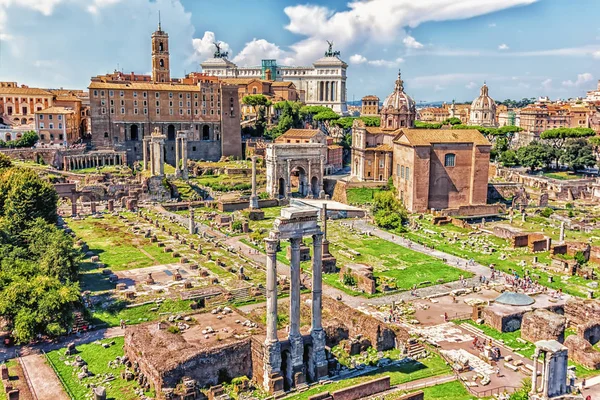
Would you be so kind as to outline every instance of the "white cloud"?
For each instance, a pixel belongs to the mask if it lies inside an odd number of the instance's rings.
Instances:
[[[405,60],[401,59],[403,58],[398,58],[394,60],[376,59],[378,60],[369,60],[367,63],[374,66],[379,67],[386,67],[391,68],[396,67]]]
[[[468,89],[473,89],[477,87],[477,84],[474,82],[472,81],[470,82],[466,85],[464,86]]]
[[[260,65],[262,59],[275,59],[283,65],[289,65],[294,63],[293,59],[288,52],[283,51],[278,46],[263,39],[256,39],[256,38],[246,44],[243,50],[238,53],[232,60],[235,63],[244,66],[253,66]]]
[[[491,23],[487,25],[489,26],[487,27],[494,28],[498,25],[495,23]]]
[[[192,43],[194,50],[194,54],[191,58],[197,61],[201,62],[213,57],[216,48],[214,44],[217,40],[214,33],[210,31],[205,31],[202,38],[193,38]],[[220,46],[222,52],[230,52],[231,49],[228,43],[223,42],[219,42]]]
[[[360,64],[364,63],[368,61],[367,58],[359,54],[355,54],[351,56],[350,55],[349,62],[352,64]]]
[[[541,82],[541,85],[544,90],[548,91],[552,90],[552,79],[548,78]]]
[[[437,92],[445,90],[445,87],[444,87],[440,85],[435,85],[434,87],[434,91]]]
[[[421,76],[410,79],[408,79],[412,86],[417,87],[435,87],[436,85],[443,86],[447,86],[459,83],[463,84],[466,83],[469,85],[473,84],[473,87],[477,87],[473,80],[474,79],[478,81],[483,81],[488,76],[485,74],[459,73],[450,73],[448,74],[444,74]]]
[[[407,37],[406,27],[414,28],[425,22],[466,19],[494,12],[516,6],[532,4],[539,0],[421,0],[417,2],[413,0],[355,0],[348,3],[348,9],[343,11],[335,11],[323,6],[306,4],[302,5],[288,6],[284,10],[290,21],[286,28],[293,33],[307,38],[290,46],[296,54],[296,62],[311,62],[322,53],[326,40],[333,40],[339,50],[345,50],[353,44],[366,44],[372,42],[385,43],[394,41],[401,37]]]
[[[591,81],[593,80],[593,75],[590,73],[581,73],[583,74],[578,74],[576,81],[568,80],[562,82],[562,85],[566,87],[579,87],[586,84]]]
[[[498,48],[500,50],[509,50],[509,46],[508,45],[503,43],[504,44],[499,45]]]
[[[600,59],[600,50],[598,51],[596,51],[592,53],[592,57],[596,59]]]
[[[423,44],[417,41],[414,37],[410,36],[406,36],[403,40],[404,45],[408,48],[417,49],[423,48]]]

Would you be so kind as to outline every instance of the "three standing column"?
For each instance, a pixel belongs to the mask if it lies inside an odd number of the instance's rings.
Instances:
[[[326,337],[325,333],[322,327],[322,256],[323,234],[319,233],[312,236],[313,240],[312,277],[312,321],[311,326],[312,348],[312,362],[309,366],[309,375],[312,380],[315,381],[328,374],[328,364],[325,351]]]
[[[290,238],[291,257],[290,268],[290,324],[289,339],[291,350],[291,355],[293,371],[293,380],[296,386],[305,382],[303,371],[303,366],[304,344],[302,336],[300,332],[300,269],[300,246],[302,241],[302,237]]]
[[[277,262],[276,258],[277,252],[277,239],[267,238],[265,241],[267,257],[266,262],[267,281],[266,284],[266,299],[267,303],[266,328],[267,332],[265,341],[263,386],[268,392],[273,392],[284,389],[272,387],[275,380],[273,378],[281,373],[281,346],[277,336]]]

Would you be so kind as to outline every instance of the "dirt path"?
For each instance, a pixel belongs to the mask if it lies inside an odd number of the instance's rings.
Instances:
[[[53,369],[46,363],[46,358],[42,355],[32,355],[21,358],[22,366],[26,372],[30,379],[31,389],[34,394],[34,398],[38,400],[70,400],[63,388]]]

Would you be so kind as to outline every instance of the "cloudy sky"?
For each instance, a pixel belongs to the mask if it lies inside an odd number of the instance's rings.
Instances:
[[[321,57],[327,46],[325,40],[332,40],[348,65],[348,97],[358,99],[367,93],[384,97],[392,90],[397,71],[401,68],[407,92],[418,101],[469,101],[477,96],[482,82],[487,80],[491,96],[497,99],[548,96],[558,98],[581,96],[594,87],[600,76],[600,0],[327,0],[55,0],[0,0],[0,81],[16,81],[31,86],[85,88],[91,76],[106,73],[118,68],[128,72],[148,73],[150,69],[150,35],[155,30],[160,9],[163,28],[170,34],[172,76],[181,76],[186,72],[199,70],[199,63],[213,54],[212,41],[219,40],[237,65],[258,65],[262,58],[276,58],[281,65],[306,65]]]

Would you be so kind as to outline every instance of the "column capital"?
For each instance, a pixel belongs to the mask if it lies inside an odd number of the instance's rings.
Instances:
[[[294,237],[289,239],[292,250],[298,250],[300,247],[302,241],[302,237]]]
[[[312,237],[314,245],[321,245],[323,240],[324,235],[323,232],[322,232],[312,235]]]
[[[274,254],[277,252],[277,248],[278,240],[276,239],[271,238],[268,238],[264,239],[265,243],[265,247],[267,255],[268,254]]]

